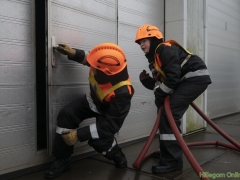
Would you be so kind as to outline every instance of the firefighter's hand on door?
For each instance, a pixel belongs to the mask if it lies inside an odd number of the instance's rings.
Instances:
[[[78,130],[66,130],[68,131],[63,131],[62,133],[62,137],[66,144],[70,146],[71,146],[77,143],[78,142],[77,131]]]
[[[76,54],[76,50],[69,47],[68,45],[64,44],[59,44],[58,47],[55,48],[62,54],[70,56],[68,57],[72,57]]]

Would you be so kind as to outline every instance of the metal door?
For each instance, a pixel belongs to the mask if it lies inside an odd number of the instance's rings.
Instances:
[[[0,4],[0,86],[0,124],[1,134],[0,139],[1,143],[0,148],[0,174],[6,173],[15,168],[15,170],[30,162],[29,160],[34,158],[36,151],[36,109],[35,89],[36,85],[35,74],[35,41],[34,26],[35,22],[34,15],[34,2],[29,0],[23,1],[12,1],[2,0]]]
[[[123,49],[126,54],[128,65],[128,70],[130,77],[135,89],[135,93],[132,100],[132,105],[131,110],[124,123],[118,135],[119,142],[124,142],[137,139],[148,136],[151,130],[156,119],[157,113],[157,109],[154,103],[154,96],[153,91],[148,90],[143,86],[139,80],[139,76],[140,72],[144,69],[148,71],[151,74],[148,68],[148,62],[144,54],[140,48],[138,44],[135,43],[135,38],[138,27],[144,24],[152,24],[160,28],[163,33],[164,27],[164,0],[118,0],[118,43]]]
[[[89,67],[68,60],[67,57],[58,53],[53,53],[52,46],[52,38],[54,35],[56,44],[61,43],[67,44],[71,47],[80,49],[89,50],[94,46],[100,43],[107,42],[117,42],[117,21],[116,0],[111,0],[107,1],[103,0],[49,0],[48,5],[48,71],[49,109],[49,152],[51,152],[52,142],[55,133],[56,119],[61,108],[62,108],[70,102],[82,96],[89,91],[88,79]],[[75,153],[91,151],[89,146],[83,146],[87,143],[77,143]],[[91,123],[95,119],[89,119],[80,125],[82,126]],[[54,57],[54,65],[52,59],[53,55]],[[78,150],[81,145],[80,151]]]

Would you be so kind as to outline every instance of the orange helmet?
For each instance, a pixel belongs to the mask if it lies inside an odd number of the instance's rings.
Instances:
[[[139,40],[145,38],[151,37],[155,37],[159,39],[162,39],[163,37],[162,32],[157,27],[150,24],[145,24],[141,26],[140,26],[137,31],[135,41],[137,44]]]
[[[106,74],[109,75],[113,75],[118,73],[122,71],[126,66],[126,58],[124,53],[122,49],[117,45],[113,43],[103,43],[94,47],[87,56],[87,60],[90,65],[96,69],[100,70]]]

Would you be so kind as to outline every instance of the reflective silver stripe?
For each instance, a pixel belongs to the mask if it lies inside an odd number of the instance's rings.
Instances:
[[[115,138],[112,144],[112,146],[108,151],[109,153],[116,144],[117,144]],[[106,151],[103,151],[102,154],[105,155],[106,155]]]
[[[175,135],[173,134],[160,134],[160,140],[176,140]],[[182,135],[182,134],[181,133],[181,135]]]
[[[86,65],[87,63],[87,58],[86,58],[89,53],[89,51],[83,51],[85,52],[85,56],[83,62],[82,60],[81,64]]]
[[[170,94],[174,92],[174,90],[168,87],[163,83],[161,83],[160,86],[161,89],[166,93]]]
[[[183,62],[182,61],[181,68],[182,68],[186,62],[190,59],[191,55],[189,54]]]
[[[158,87],[159,89],[161,82],[159,81],[158,80],[155,84],[155,86],[153,90],[155,92]]]
[[[109,153],[116,144],[116,141],[115,138],[112,144],[112,146],[109,150],[108,149]]]
[[[62,134],[63,131],[68,130],[74,130],[72,129],[62,128],[57,126],[56,129],[56,133],[61,134]]]
[[[199,76],[209,75],[209,73],[207,69],[201,69],[203,70],[198,70],[193,72],[189,72],[182,77],[181,80],[181,81],[188,78]]]
[[[96,124],[94,123],[95,124],[91,124],[90,127],[90,131],[92,139],[99,139],[99,136],[97,130]]]
[[[86,98],[89,104],[90,109],[95,112],[99,114],[102,114],[100,113],[99,113],[91,97],[91,96],[86,94]]]

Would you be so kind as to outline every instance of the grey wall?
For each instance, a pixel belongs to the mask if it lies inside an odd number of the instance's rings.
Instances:
[[[222,0],[209,0],[208,3],[208,66],[211,77],[213,83],[209,86],[208,91],[208,113],[212,119],[214,118],[233,113],[240,111],[240,70],[239,72],[240,64],[240,0],[230,0],[226,1]]]
[[[203,5],[203,0],[166,0],[165,19],[166,19],[165,26],[166,30],[165,35],[165,40],[172,39],[176,40],[179,43],[185,48],[194,53],[198,55],[204,59],[204,30],[203,23],[204,21],[203,16],[204,12]],[[183,116],[181,125],[182,133],[185,134],[194,131],[198,130],[204,127],[204,122],[200,116],[190,107]],[[205,101],[203,95],[201,95],[194,101],[198,107],[204,110],[204,105]]]
[[[205,61],[205,51],[204,46],[205,48],[204,19],[204,5],[203,0],[187,0],[187,31],[186,35],[187,43],[187,49],[194,54],[195,54],[202,58],[203,61]],[[189,106],[188,110],[186,113],[186,132],[189,132],[200,129],[204,127],[204,122],[199,114],[190,106]],[[194,102],[198,107],[204,111],[204,107],[205,101],[204,96],[206,92],[205,92],[197,98]]]

